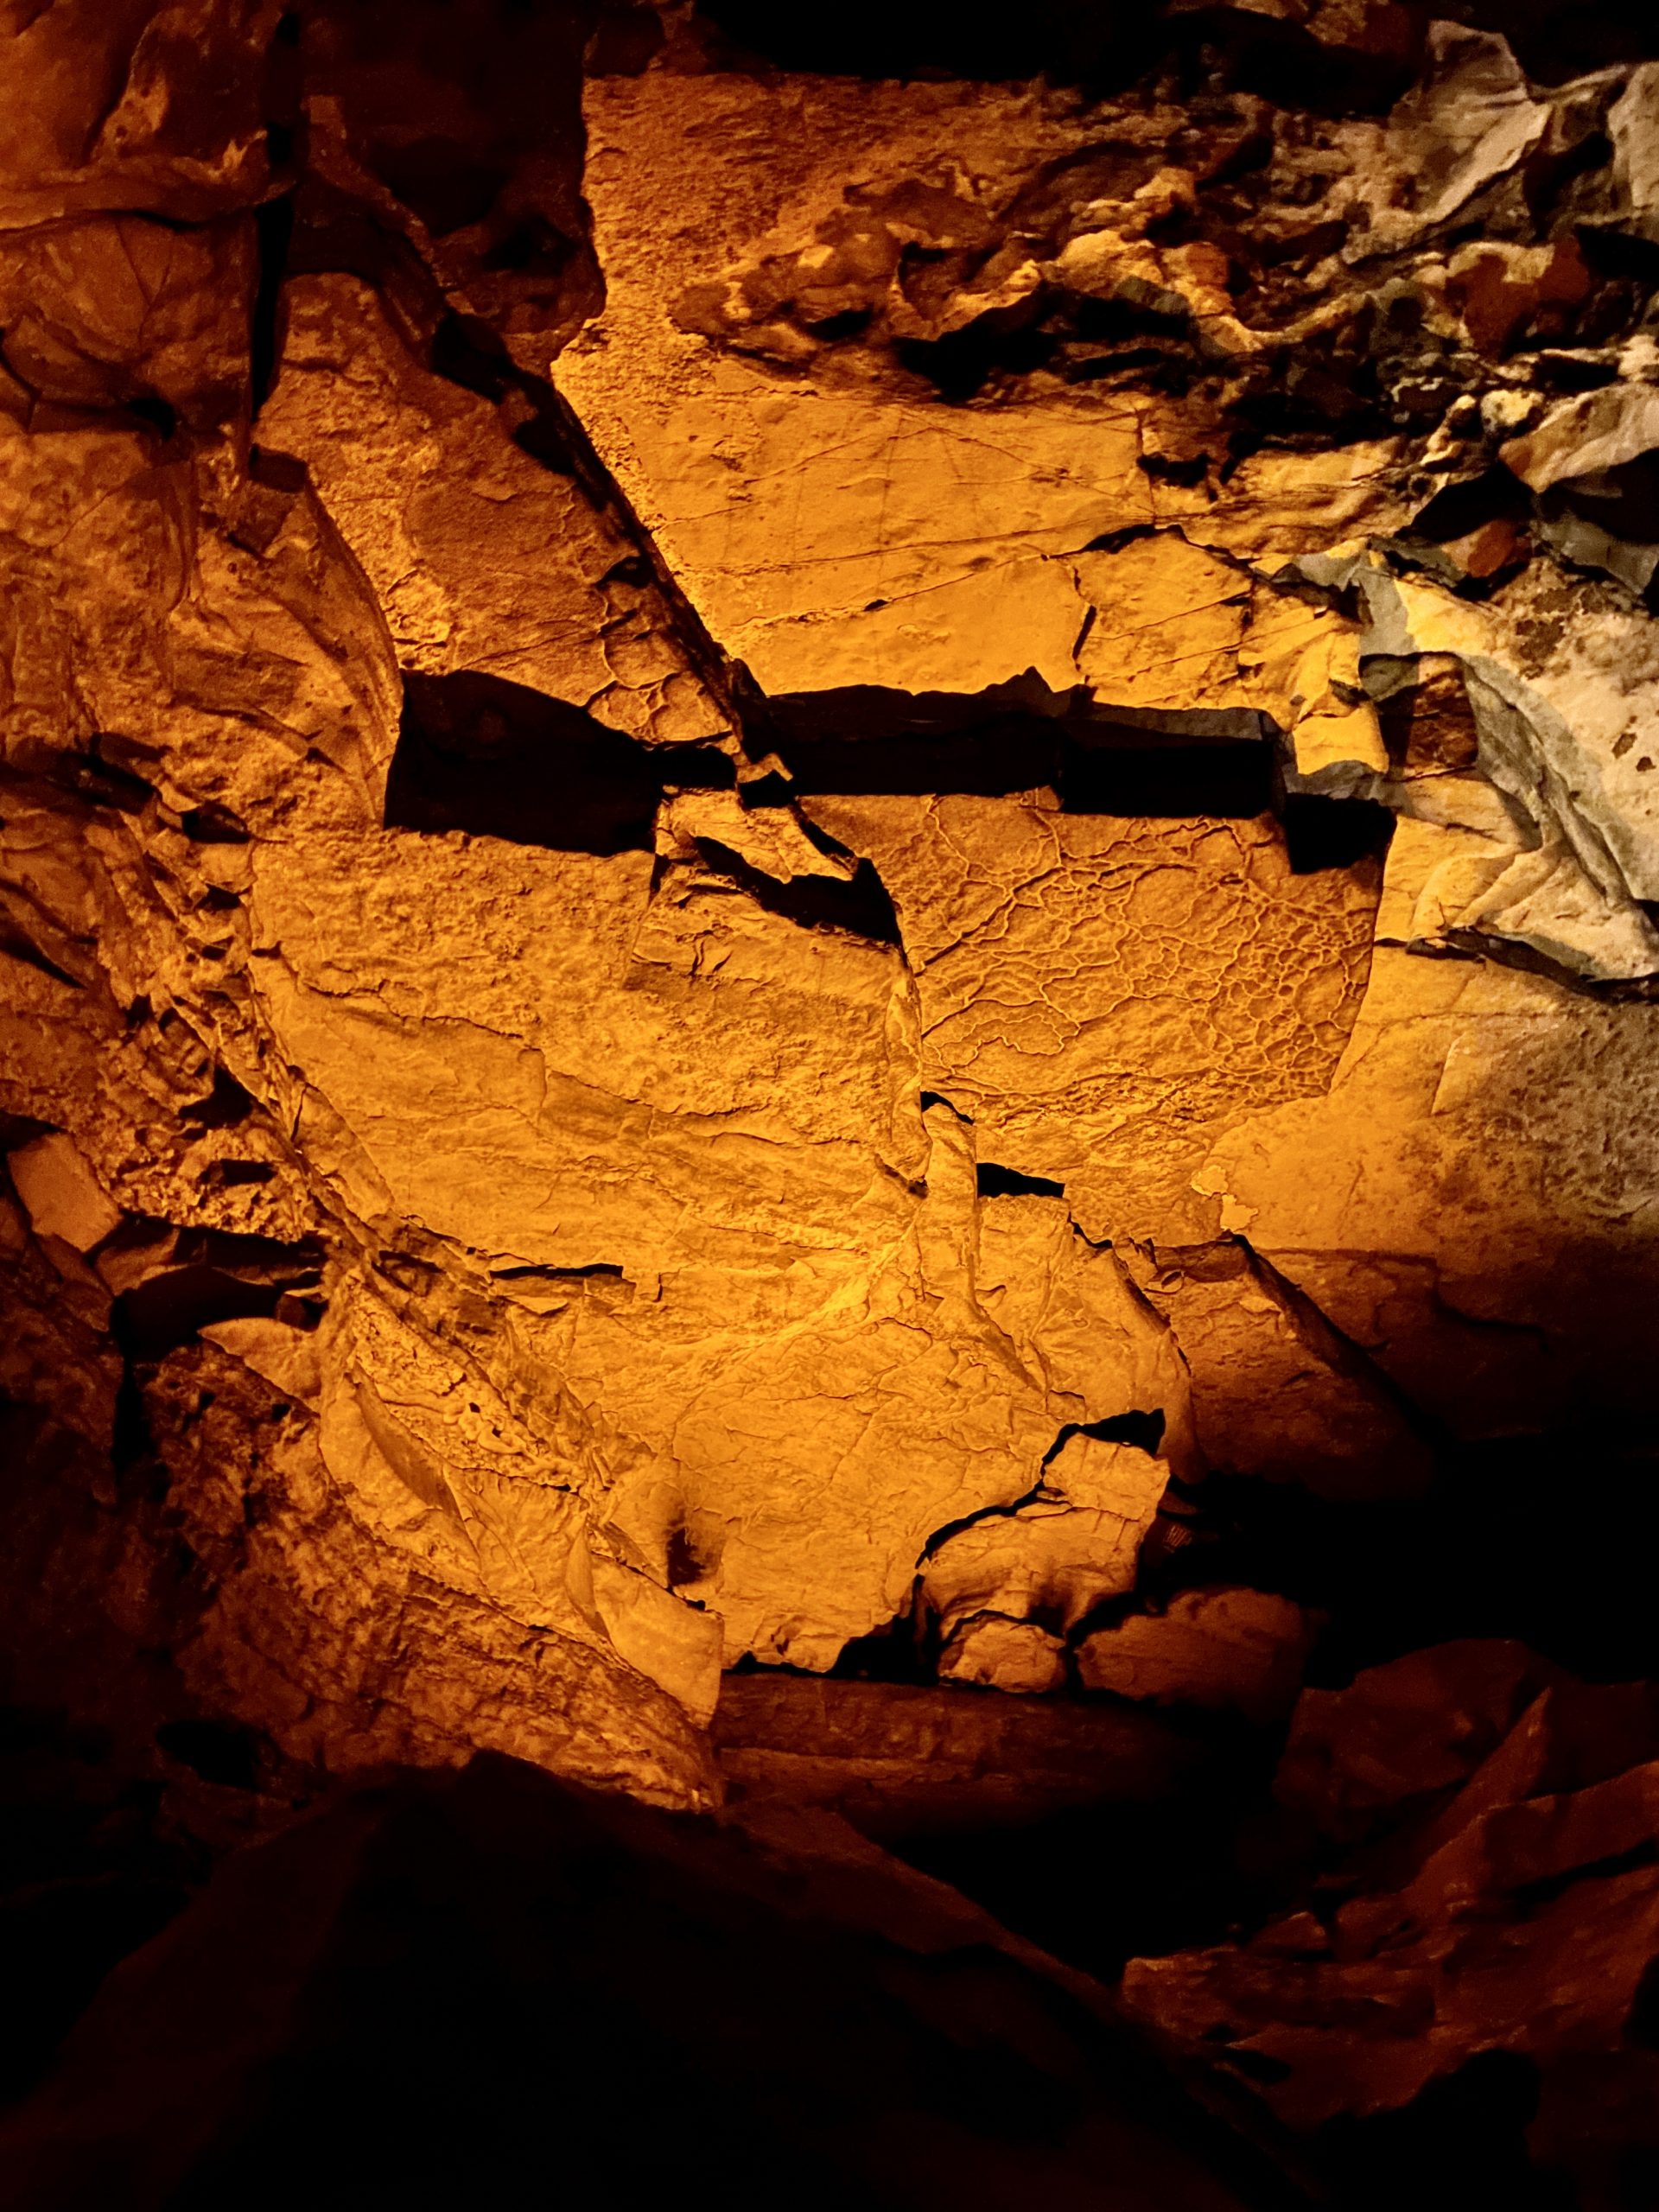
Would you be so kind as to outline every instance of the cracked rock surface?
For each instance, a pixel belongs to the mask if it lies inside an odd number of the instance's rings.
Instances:
[[[1659,425],[1649,321],[1649,67],[1535,83],[1494,32],[1436,22],[1388,63],[1408,76],[1332,112],[1192,42],[1127,87],[792,74],[678,15],[526,113],[511,81],[551,34],[501,31],[463,58],[439,12],[390,62],[366,10],[276,20],[202,5],[238,94],[210,116],[189,105],[193,65],[155,26],[84,47],[151,106],[60,118],[61,159],[21,168],[8,205],[7,1103],[19,1316],[6,1351],[16,1395],[95,1462],[179,1469],[270,1509],[207,1564],[192,1663],[292,1751],[320,1746],[313,1546],[341,1542],[427,1624],[397,1662],[430,1726],[516,1748],[539,1700],[454,1703],[445,1624],[487,1621],[528,1669],[617,1682],[616,1772],[693,1796],[720,1669],[747,1658],[817,1669],[895,1624],[934,1636],[946,1679],[1057,1688],[1090,1611],[1123,1598],[1167,1481],[1218,1469],[1367,1499],[1421,1491],[1436,1440],[1649,1410],[1651,925],[1645,460]],[[1141,1470],[1106,1509],[1061,1475],[1091,1450]],[[194,1452],[190,1389],[208,1425],[281,1417],[272,1440]],[[1307,34],[1359,68],[1376,44],[1325,12]],[[18,37],[19,67],[57,67],[45,18]],[[386,1708],[385,1662],[360,1649],[355,1694]]]
[[[22,10],[0,31],[17,133],[0,154],[0,1413],[6,1696],[109,1731],[143,1767],[167,1728],[219,1752],[164,1770],[215,1841],[261,1830],[328,1778],[496,1752],[666,1807],[709,1809],[728,1788],[844,1802],[1045,1773],[1095,1762],[1100,1802],[1184,1766],[1179,1747],[1281,1726],[1330,1622],[1320,1587],[1215,1533],[1242,1497],[1395,1516],[1432,1549],[1449,1466],[1516,1442],[1628,1459],[1659,1413],[1659,64],[1600,9],[1576,25],[1353,0],[1035,13],[981,45],[926,7],[773,25],[746,6],[183,0]],[[1272,1937],[1144,1972],[1132,2005],[1198,2048],[1217,1992],[1288,1973]],[[1481,1881],[1567,1878],[1516,1809],[1573,1788],[1638,1819],[1642,1747],[1613,1773],[1510,1793]],[[1274,2044],[1278,2120],[1313,2126],[1377,2099]],[[1424,2029],[1397,2052],[1401,2103],[1475,2045]],[[1305,1969],[1369,1991],[1381,1939]]]

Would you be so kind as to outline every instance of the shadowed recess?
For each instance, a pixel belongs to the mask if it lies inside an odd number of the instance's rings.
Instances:
[[[731,762],[712,749],[690,746],[653,754],[578,709],[521,685],[480,671],[438,677],[406,673],[401,733],[387,781],[385,826],[430,832],[458,830],[559,849],[604,855],[651,849],[652,819],[670,774],[677,785],[704,788],[731,783]]]

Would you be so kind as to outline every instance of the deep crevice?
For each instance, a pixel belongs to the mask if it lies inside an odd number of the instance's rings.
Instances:
[[[256,421],[273,384],[283,355],[282,296],[294,228],[294,207],[291,196],[287,194],[260,207],[255,213],[257,273],[251,312],[250,342],[250,383],[251,413]]]
[[[976,1190],[981,1198],[1007,1196],[1033,1196],[1064,1199],[1064,1183],[1033,1175],[989,1161],[980,1161],[976,1167]]]
[[[734,772],[729,758],[709,747],[688,746],[651,751],[576,708],[519,684],[476,671],[432,677],[408,671],[399,738],[388,777],[385,811],[385,826],[434,833],[451,830],[601,855],[652,849],[653,819],[671,776],[677,787],[729,787]]]

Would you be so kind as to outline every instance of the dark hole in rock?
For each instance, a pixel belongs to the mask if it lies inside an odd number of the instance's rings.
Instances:
[[[210,1163],[203,1172],[201,1179],[204,1184],[226,1188],[264,1185],[272,1181],[275,1173],[273,1166],[264,1160],[222,1159]]]
[[[220,1787],[243,1790],[255,1789],[258,1778],[258,1738],[253,1731],[238,1725],[208,1719],[186,1718],[163,1723],[156,1729],[156,1739],[162,1751],[207,1781]]]
[[[683,786],[731,781],[730,760],[705,748],[686,747],[657,756],[575,707],[494,676],[468,671],[440,677],[406,673],[404,717],[387,785],[385,817],[387,827],[435,832],[452,830],[601,855],[651,849],[652,820],[669,773]]]
[[[838,930],[876,942],[897,944],[901,939],[891,899],[874,865],[860,859],[851,879],[804,874],[783,882],[749,866],[737,855],[714,839],[698,839],[697,843],[712,866],[737,882],[761,906],[807,927]]]
[[[1272,810],[1274,795],[1274,760],[1255,715],[1207,714],[1039,713],[1026,711],[976,713],[976,701],[862,690],[773,702],[780,721],[775,747],[800,794],[934,794],[951,791],[993,797],[1051,789],[1067,812],[1155,817],[1259,815]],[[830,733],[836,721],[861,731],[855,739]]]
[[[1420,1497],[1403,1503],[1351,1504],[1319,1498],[1299,1486],[1217,1472],[1196,1487],[1209,1543],[1190,1562],[1198,1579],[1275,1590],[1326,1615],[1330,1623],[1314,1649],[1307,1679],[1316,1686],[1346,1682],[1357,1670],[1459,1637],[1513,1637],[1591,1681],[1614,1681],[1659,1676],[1659,1628],[1644,1598],[1659,1531],[1659,1492],[1652,1456],[1629,1440],[1586,1427],[1474,1445],[1444,1443],[1433,1485]],[[1553,1509],[1566,1484],[1592,1483],[1599,1512],[1571,1523]],[[1167,1564],[1173,1589],[1185,1572],[1174,1559]]]
[[[1257,817],[1273,810],[1274,761],[1265,741],[1207,743],[1174,741],[1161,742],[1072,745],[1066,749],[1059,788],[1067,813],[1159,817],[1204,815],[1223,817]]]
[[[238,1127],[258,1109],[257,1102],[238,1080],[223,1067],[215,1068],[212,1088],[207,1097],[180,1109],[180,1119],[204,1129]]]
[[[217,803],[210,801],[188,810],[181,817],[181,827],[184,835],[195,843],[241,845],[248,842],[248,832],[230,810]]]
[[[1155,1455],[1161,1445],[1166,1425],[1166,1415],[1161,1408],[1150,1411],[1130,1411],[1097,1422],[1083,1425],[1077,1432],[1103,1441],[1124,1443]]]
[[[289,10],[278,19],[267,50],[262,102],[265,120],[265,144],[268,161],[273,169],[283,169],[292,161],[304,121],[304,76],[301,55],[302,24],[298,13]]]
[[[776,746],[800,794],[929,794],[950,791],[992,797],[1054,785],[1059,772],[1059,736],[1053,721],[1038,715],[1007,715],[961,729],[884,734],[880,738],[844,739],[817,734],[780,736]]]
[[[1527,2154],[1525,2131],[1536,2113],[1539,2099],[1539,2069],[1532,2058],[1496,2049],[1479,2054],[1450,2075],[1430,2083],[1408,2107],[1361,2120],[1344,2118],[1329,2124],[1322,2148],[1325,2163],[1344,2203],[1362,2212],[1389,2212],[1406,2200],[1450,2209],[1486,2201],[1525,2212],[1567,2212],[1574,2200],[1558,2178],[1535,2171]]]
[[[1392,835],[1395,819],[1391,811],[1376,801],[1359,799],[1339,800],[1305,794],[1291,794],[1283,804],[1283,820],[1292,871],[1300,874],[1351,866],[1384,852]]]
[[[270,391],[281,356],[282,337],[281,314],[283,281],[294,227],[293,200],[285,194],[258,207],[255,217],[257,272],[251,314],[250,377],[252,410],[256,416]]]
[[[976,397],[995,370],[1025,375],[1045,367],[1053,359],[1058,341],[1052,334],[1037,327],[1000,334],[975,327],[936,341],[899,340],[893,349],[902,365],[929,379],[946,401],[962,401]]]
[[[499,402],[516,381],[516,372],[503,343],[491,327],[478,318],[448,312],[437,323],[429,349],[429,365],[436,373],[493,402]]]
[[[263,1235],[210,1229],[189,1229],[179,1231],[174,1249],[180,1262],[208,1264],[249,1279],[289,1287],[316,1280],[323,1258],[322,1248],[315,1239],[305,1238],[291,1243]]]
[[[140,1386],[129,1357],[124,1360],[113,1410],[111,1455],[113,1469],[119,1474],[147,1459],[155,1448]]]
[[[713,0],[707,15],[737,46],[786,68],[879,78],[936,74],[1002,79],[1029,77],[1046,72],[1055,78],[1128,83],[1148,66],[1166,41],[1154,11],[1117,0],[1039,0],[1014,13],[961,9],[944,0],[850,0],[842,6],[779,10],[760,0]]]
[[[189,1340],[202,1325],[222,1320],[275,1315],[279,1293],[270,1286],[247,1282],[207,1265],[191,1264],[159,1274],[116,1299],[111,1324],[117,1341],[130,1358],[153,1360]]]
[[[112,807],[124,813],[138,813],[155,795],[154,787],[142,776],[104,759],[79,753],[54,753],[49,756],[48,773],[56,785],[95,805]]]
[[[0,1974],[6,1988],[6,2003],[0,2013],[0,2107],[30,2086],[111,1967],[165,1927],[189,1900],[191,1891],[183,1882],[137,1869],[115,1868],[70,1874],[59,1872],[66,1854],[61,1847],[47,1855],[51,1873],[0,1897]],[[138,1808],[117,1807],[114,1818],[133,1820]]]
[[[1635,543],[1651,544],[1659,540],[1659,454],[1647,453],[1619,466],[1587,476],[1573,478],[1543,497],[1544,512],[1571,510],[1585,517],[1612,537]]]
[[[1032,1195],[1063,1198],[1065,1188],[1062,1182],[1030,1175],[992,1162],[983,1161],[977,1164],[976,1172],[977,1192],[982,1197]]]
[[[1525,488],[1509,470],[1497,467],[1468,481],[1448,486],[1437,493],[1413,517],[1410,535],[1436,544],[1460,538],[1491,522],[1522,518],[1531,505]]]
[[[155,430],[163,442],[172,438],[178,426],[178,412],[169,403],[155,394],[140,393],[126,402],[126,412]]]
[[[509,176],[507,170],[478,157],[465,146],[448,138],[431,135],[401,144],[374,143],[369,153],[370,166],[393,194],[416,213],[435,238],[480,222],[490,212]]]
[[[830,1672],[830,1679],[918,1686],[931,1683],[937,1673],[940,1642],[936,1624],[925,1618],[914,1619],[907,1612],[863,1636],[851,1639],[843,1646]]]
[[[0,951],[70,988],[78,990],[83,988],[79,979],[59,964],[22,929],[13,921],[0,915]]]
[[[19,1148],[51,1132],[54,1125],[48,1122],[28,1116],[0,1110],[0,1153],[7,1153]]]
[[[1533,373],[1542,387],[1551,391],[1568,395],[1603,387],[1617,380],[1618,372],[1615,363],[1603,359],[1580,357],[1569,351],[1544,351],[1534,355]]]

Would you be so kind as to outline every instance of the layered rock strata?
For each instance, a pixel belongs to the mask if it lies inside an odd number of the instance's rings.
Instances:
[[[48,10],[11,39],[31,119],[4,181],[5,696],[3,1095],[10,1316],[0,1367],[28,1446],[13,1511],[34,1580],[98,1590],[87,1636],[161,1655],[170,1705],[254,1729],[272,1765],[457,1758],[480,1745],[680,1803],[718,1789],[704,1736],[724,1668],[854,1666],[871,1638],[951,1685],[1217,1700],[1217,1639],[1253,1648],[1246,1710],[1282,1707],[1308,1640],[1275,1592],[1140,1608],[1142,1564],[1214,1469],[1371,1502],[1420,1495],[1440,1446],[1587,1421],[1615,1443],[1653,1413],[1654,650],[1654,64],[1536,82],[1497,33],[1387,10],[1211,10],[1122,83],[854,78],[780,69],[712,19],[450,16],[196,3],[162,12]],[[1287,58],[1318,50],[1338,74],[1318,98]]]

